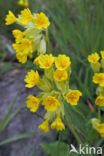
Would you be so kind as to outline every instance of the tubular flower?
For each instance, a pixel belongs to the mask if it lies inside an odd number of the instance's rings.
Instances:
[[[33,17],[30,10],[29,9],[29,8],[22,10],[20,15],[19,18],[20,16],[20,21],[25,24],[30,23],[28,22],[32,21]]]
[[[58,130],[59,131],[65,130],[65,127],[60,117],[61,116],[57,116],[56,120],[51,124],[51,128],[54,129]]]
[[[38,126],[39,129],[47,133],[47,131],[48,133],[50,129],[49,128],[49,121],[47,120],[46,119],[43,123]]]
[[[47,54],[43,55],[42,54],[38,57],[37,57],[35,61],[34,62],[34,63],[39,64],[40,68],[47,69],[49,69],[52,65],[54,61],[54,56],[53,58],[52,54],[48,55]]]
[[[93,77],[93,80],[92,81],[96,84],[98,84],[102,87],[104,87],[104,73],[95,73]]]
[[[101,107],[103,107],[104,105],[104,96],[100,95],[96,98],[95,103],[95,104]]]
[[[104,59],[104,51],[100,51],[102,59]]]
[[[52,112],[57,110],[57,109],[60,105],[59,101],[54,97],[50,96],[49,96],[42,102],[44,103],[42,103],[47,111],[52,111]]]
[[[57,69],[54,73],[54,79],[57,81],[63,81],[67,79],[68,77],[67,71],[63,70],[64,71],[60,70]]]
[[[26,63],[27,59],[27,55],[25,54],[22,53],[24,52],[17,52],[16,55],[17,60],[22,63]]]
[[[73,90],[69,92],[66,96],[66,98],[67,102],[71,104],[72,105],[77,105],[80,97],[81,95],[82,97],[82,93],[78,90]]]
[[[27,107],[28,108],[29,108],[31,112],[36,112],[39,107],[39,104],[40,100],[32,95],[30,95],[26,98],[29,100],[26,101]]]
[[[12,32],[16,40],[16,43],[20,43],[24,36],[24,33],[21,31],[17,29],[13,30]]]
[[[94,52],[96,53],[92,53],[92,54],[88,56],[88,61],[91,63],[97,63],[100,59],[100,55],[99,57],[98,53]]]
[[[17,20],[17,19],[13,13],[9,10],[8,14],[6,16],[6,20],[5,18],[6,23],[4,24],[9,25],[10,25],[16,22]]]
[[[47,16],[42,12],[40,13],[41,14],[37,13],[35,19],[34,20],[35,24],[35,28],[40,29],[45,28],[46,29],[50,24],[50,23]]]
[[[22,50],[23,53],[28,55],[31,51],[31,54],[33,52],[31,44],[31,41],[26,39],[24,39],[20,42],[22,43],[16,43],[12,44],[12,45],[15,51],[16,49],[16,52],[21,52]]]
[[[99,132],[101,137],[104,138],[104,123],[100,124],[99,123],[97,131]]]
[[[39,82],[39,76],[38,71],[34,72],[36,71],[32,70],[31,71],[27,73],[26,78],[23,80],[28,84],[24,85],[28,88],[31,88],[38,84]]]
[[[29,7],[29,5],[28,0],[19,0],[18,4],[22,6]]]
[[[71,63],[70,58],[65,55],[59,55],[59,56],[55,58],[55,64],[57,69],[59,70],[63,70],[67,69],[70,65]]]

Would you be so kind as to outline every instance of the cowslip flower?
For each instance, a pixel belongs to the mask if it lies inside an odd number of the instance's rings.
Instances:
[[[52,111],[52,112],[57,110],[57,109],[60,105],[59,101],[55,98],[55,97],[49,96],[46,98],[45,99],[42,104],[44,105],[44,108],[48,111]]]
[[[103,60],[104,58],[104,51],[100,51],[100,53]]]
[[[29,100],[26,101],[27,107],[28,108],[29,108],[31,112],[36,112],[39,107],[39,104],[40,100],[34,96],[32,95],[30,95],[26,98]]]
[[[27,88],[31,88],[38,84],[39,82],[39,76],[38,71],[34,72],[36,71],[32,70],[28,72],[24,80],[27,84],[25,85]]]
[[[19,0],[18,3],[18,4],[22,6],[29,7],[29,5],[28,0]]]
[[[57,69],[59,70],[63,70],[67,69],[70,65],[71,63],[70,58],[65,55],[57,55],[59,56],[55,58],[55,64]]]
[[[12,33],[14,36],[16,40],[16,43],[20,43],[24,36],[24,33],[21,31],[17,29],[16,29],[12,31]]]
[[[96,53],[92,53],[92,54],[88,56],[88,61],[91,63],[97,63],[100,59],[100,55],[99,57],[98,53],[94,52]]]
[[[9,25],[10,25],[16,22],[17,20],[17,19],[13,13],[9,10],[7,15],[6,16],[6,20],[5,18],[6,23],[4,24]]]
[[[34,20],[35,28],[40,29],[45,28],[46,29],[50,24],[50,23],[47,16],[42,12],[40,14],[38,13],[36,14]]]
[[[82,97],[82,93],[78,90],[73,90],[69,92],[66,96],[66,98],[67,102],[71,104],[72,105],[77,105],[80,97],[81,95]]]
[[[22,52],[17,52],[16,55],[17,60],[22,63],[24,63],[22,64],[26,63],[27,59],[27,55]]]
[[[58,115],[55,121],[51,124],[51,128],[54,129],[58,130],[59,131],[65,130],[65,127],[59,115]]]
[[[95,73],[93,77],[93,80],[92,81],[96,84],[98,84],[102,87],[104,87],[104,73]]]
[[[19,19],[23,24],[27,24],[28,23],[31,21],[32,21],[33,17],[30,10],[29,9],[29,8],[22,10],[20,16],[19,14]]]
[[[104,96],[100,95],[96,98],[95,103],[97,105],[103,107],[104,105]]]
[[[57,69],[54,73],[54,79],[57,81],[61,81],[59,82],[66,80],[68,77],[67,71],[65,70],[61,71],[63,70],[59,70]]]
[[[54,61],[54,58],[51,53],[50,55],[44,54],[46,55],[41,54],[41,55],[37,57],[34,61],[34,63],[39,65],[41,69],[42,68],[45,69],[49,69],[52,65]]]
[[[43,123],[38,126],[39,129],[47,133],[47,131],[48,133],[50,129],[49,128],[49,121],[47,120],[46,119]]]
[[[102,124],[99,124],[97,130],[102,138],[104,138],[104,123],[100,123]]]

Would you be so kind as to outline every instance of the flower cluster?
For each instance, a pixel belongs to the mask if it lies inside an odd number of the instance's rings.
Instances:
[[[24,31],[22,31],[18,29],[13,30],[12,32],[14,36],[15,40],[15,43],[13,43],[13,47],[16,52],[16,56],[19,62],[24,63],[26,62],[28,57],[32,58],[31,57],[33,56],[33,52],[38,52],[38,55],[42,53],[45,54],[46,52],[47,33],[48,26],[50,25],[50,23],[47,16],[42,12],[40,13],[36,13],[32,14],[28,7],[27,9],[22,10],[18,16],[19,17],[15,17],[15,16],[10,10],[8,13],[5,20],[6,20],[6,25],[10,25],[14,23],[16,23],[24,27]]]
[[[46,111],[46,113],[44,117],[45,121],[40,125],[39,124],[39,128],[45,132],[48,132],[49,130],[49,123],[51,123],[51,127],[52,129],[63,130],[65,129],[65,127],[62,121],[63,118],[64,120],[64,100],[66,100],[69,104],[73,105],[77,105],[80,97],[83,94],[78,90],[71,90],[69,87],[69,80],[71,72],[71,66],[70,68],[71,63],[70,58],[65,55],[58,55],[58,57],[53,57],[52,54],[41,54],[34,60],[34,64],[38,65],[38,66],[44,70],[44,75],[41,79],[39,76],[39,73],[36,71],[32,70],[28,72],[25,79],[24,80],[26,83],[26,87],[31,88],[35,86],[36,85],[40,88],[42,92],[36,97],[32,95],[30,95],[26,98],[28,99],[26,103],[27,103],[27,107],[29,108],[31,112],[35,112],[39,108],[39,104],[41,103]]]
[[[104,107],[104,51],[102,51],[100,52],[101,56],[101,59],[98,53],[97,52],[93,53],[92,54],[88,56],[88,61],[90,62],[92,70],[93,70],[94,74],[92,80],[95,84],[98,84],[97,90],[96,91],[97,97],[95,101],[95,104],[99,107],[99,111],[100,111],[100,107]],[[97,119],[93,119],[91,120],[94,128],[100,133],[101,137],[104,137],[104,123],[101,124],[100,122],[101,122],[99,118],[99,120]]]
[[[20,6],[29,7],[29,5],[28,0],[18,0],[18,3]]]

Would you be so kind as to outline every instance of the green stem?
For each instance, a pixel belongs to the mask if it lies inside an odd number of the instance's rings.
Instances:
[[[74,129],[68,122],[66,118],[65,117],[65,121],[69,129],[69,131],[70,129],[72,133],[76,139],[78,143],[79,144],[83,145],[83,144],[80,138]]]
[[[99,105],[98,107],[98,118],[100,122],[101,120],[101,113]]]
[[[49,40],[48,29],[46,29],[46,36],[47,48],[47,53],[49,54],[50,53],[50,49]]]

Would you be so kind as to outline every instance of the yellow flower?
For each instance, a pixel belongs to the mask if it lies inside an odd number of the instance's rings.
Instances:
[[[13,30],[12,32],[15,38],[17,43],[21,42],[22,38],[23,40],[24,35],[25,34],[21,31],[17,29]]]
[[[12,44],[12,45],[15,51],[16,49],[16,52],[23,52],[25,54],[29,54],[30,51],[32,53],[33,52],[31,44],[31,43],[32,42],[27,39],[23,39],[22,38],[21,43],[16,43]]]
[[[47,111],[56,111],[58,107],[59,105],[60,107],[60,104],[58,100],[54,97],[50,96],[49,96],[42,102],[44,103],[42,103]]]
[[[81,95],[82,97],[82,93],[78,90],[73,90],[69,92],[66,96],[66,98],[67,102],[71,104],[72,105],[77,105],[80,97]]]
[[[49,121],[47,120],[46,119],[43,123],[38,126],[39,129],[47,133],[47,131],[48,133],[50,129],[49,128]]]
[[[64,71],[60,70],[57,69],[54,73],[54,79],[57,81],[63,81],[67,79],[68,77],[67,71],[63,70]]]
[[[27,107],[28,108],[29,108],[31,112],[36,112],[39,107],[39,104],[40,100],[32,95],[30,95],[26,98],[29,100],[26,101]]]
[[[56,68],[60,70],[64,70],[68,68],[71,63],[70,58],[65,55],[59,55],[59,56],[55,58],[55,62]]]
[[[31,20],[32,22],[33,17],[30,10],[29,9],[29,8],[22,10],[20,15],[20,19],[22,22],[22,23],[26,24],[30,22]]]
[[[9,10],[8,14],[6,16],[6,20],[5,18],[6,23],[4,24],[9,25],[10,25],[17,21],[17,19],[13,13]]]
[[[45,69],[49,69],[52,65],[54,61],[54,58],[51,53],[50,55],[44,54],[46,55],[41,54],[40,56],[35,59],[34,63],[39,65],[41,69],[42,68]]]
[[[27,55],[22,52],[17,52],[16,55],[17,60],[22,63],[26,63],[27,59]]]
[[[51,128],[54,129],[58,130],[59,131],[65,130],[65,127],[60,117],[61,116],[57,116],[56,120],[51,124]]]
[[[100,58],[98,54],[99,53],[94,52],[96,53],[92,53],[92,54],[88,56],[88,61],[91,63],[97,63],[98,62]]]
[[[104,105],[104,96],[100,95],[96,98],[95,103],[97,105],[103,107]]]
[[[28,0],[19,0],[18,4],[22,6],[28,7],[29,5]]]
[[[102,59],[104,59],[104,51],[100,51]]]
[[[92,81],[96,84],[98,84],[102,87],[104,87],[104,73],[95,73],[93,77],[93,80]]]
[[[23,80],[28,84],[24,85],[29,88],[31,88],[38,84],[39,82],[39,76],[38,71],[34,72],[36,71],[32,70],[28,72],[25,79]]]
[[[101,137],[104,138],[104,123],[98,125],[98,129],[97,129],[100,134]]]
[[[47,16],[42,12],[40,13],[41,14],[37,13],[35,19],[34,20],[35,24],[35,28],[40,29],[45,28],[46,29],[50,24],[50,23]]]

